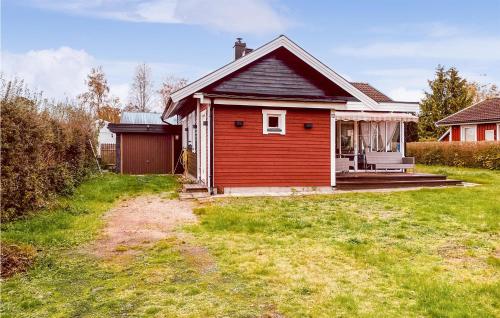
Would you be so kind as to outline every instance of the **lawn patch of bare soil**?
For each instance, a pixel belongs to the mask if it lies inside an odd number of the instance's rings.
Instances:
[[[197,222],[197,217],[192,213],[193,206],[192,202],[167,199],[151,195],[132,198],[124,201],[104,215],[106,224],[102,235],[96,242],[89,247],[89,252],[97,257],[110,260],[124,260],[139,253],[146,248],[153,246],[157,242],[166,238],[176,238],[179,243],[179,250],[188,260],[197,256],[201,260],[195,260],[205,266],[213,266],[204,260],[209,258],[209,254],[204,248],[190,245],[188,237],[175,230],[181,225]]]

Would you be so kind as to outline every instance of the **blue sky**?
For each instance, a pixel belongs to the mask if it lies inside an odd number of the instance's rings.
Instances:
[[[457,67],[466,78],[484,83],[500,84],[500,0],[484,1],[399,1],[393,0],[357,1],[211,0],[73,0],[3,0],[2,6],[2,70],[7,77],[17,75],[24,78],[28,84],[44,91],[47,96],[58,98],[75,96],[84,89],[84,79],[91,66],[102,65],[108,77],[112,94],[126,101],[135,66],[142,61],[151,65],[156,85],[169,75],[181,76],[192,80],[230,61],[233,55],[232,46],[236,37],[242,36],[249,47],[257,47],[281,34],[285,34],[333,69],[350,80],[368,82],[397,100],[418,100],[438,64]]]

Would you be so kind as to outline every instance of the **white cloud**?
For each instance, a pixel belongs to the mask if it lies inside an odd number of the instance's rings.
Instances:
[[[77,50],[67,47],[62,47],[57,49],[33,50],[23,54],[15,54],[7,52],[2,52],[2,71],[7,78],[16,76],[24,80],[26,84],[35,89],[43,91],[46,97],[62,99],[66,97],[73,97],[82,92],[85,88],[84,81],[91,67],[95,62],[96,59],[83,50]]]
[[[404,101],[417,102],[421,100],[424,96],[424,94],[423,90],[415,89],[409,89],[405,87],[399,87],[388,91],[388,96],[397,101]]]
[[[462,37],[442,38],[430,40],[413,41],[391,42],[381,42],[358,46],[345,46],[334,48],[333,53],[354,57],[371,58],[425,58],[448,59],[454,59],[482,61],[500,61],[500,37],[491,37]]]
[[[95,57],[83,50],[78,50],[68,47],[63,47],[55,49],[35,50],[24,53],[1,52],[2,72],[7,79],[17,77],[24,80],[29,87],[43,92],[44,97],[60,100],[67,98],[72,99],[86,90],[85,83],[86,78],[92,67],[103,66],[110,88],[110,95],[119,97],[124,104],[128,99],[130,86],[136,66],[143,61],[116,61],[102,60]],[[159,86],[161,81],[168,75],[173,75],[193,79],[206,71],[193,66],[164,63],[148,63],[152,69],[155,88]]]
[[[250,33],[276,33],[283,32],[290,23],[281,11],[271,5],[272,1],[268,0],[139,0],[75,0],[71,1],[65,0],[31,0],[31,5],[46,9],[65,12],[79,15],[135,22],[164,23],[177,23],[206,26],[220,31]]]

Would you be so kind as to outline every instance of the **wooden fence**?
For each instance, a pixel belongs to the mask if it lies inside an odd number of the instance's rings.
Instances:
[[[115,165],[116,163],[116,145],[114,144],[101,144],[100,146],[101,162],[105,165]]]

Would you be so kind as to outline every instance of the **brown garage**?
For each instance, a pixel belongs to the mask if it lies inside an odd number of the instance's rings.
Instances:
[[[116,170],[121,173],[128,174],[161,174],[182,173],[182,169],[180,165],[176,166],[181,150],[181,131],[182,129],[180,125],[161,124],[110,124],[109,129],[116,134]]]

